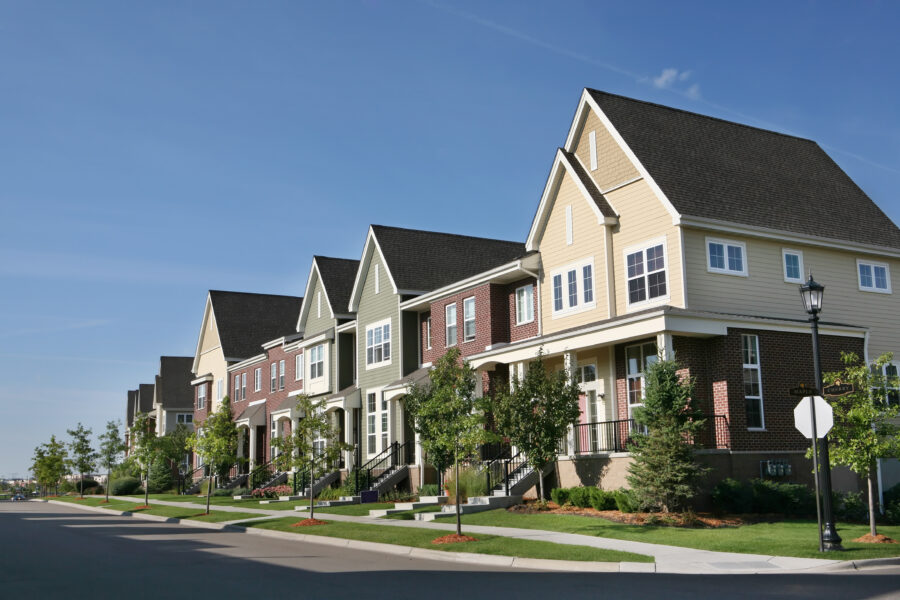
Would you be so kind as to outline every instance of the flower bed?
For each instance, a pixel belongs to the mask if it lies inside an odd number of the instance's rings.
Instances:
[[[254,498],[276,498],[280,496],[287,496],[293,494],[293,488],[288,485],[279,485],[277,486],[272,486],[264,488],[257,488],[251,491],[251,496]]]

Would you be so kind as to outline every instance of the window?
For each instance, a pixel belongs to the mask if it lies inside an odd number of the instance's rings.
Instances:
[[[593,363],[588,365],[583,365],[578,368],[577,375],[579,383],[588,383],[595,382],[597,378],[597,374],[596,367]]]
[[[664,243],[655,243],[648,247],[626,254],[626,272],[628,288],[628,305],[635,305],[654,300],[668,298],[665,251]]]
[[[218,379],[216,383],[217,383],[217,392],[216,399],[220,401],[224,396],[224,379]]]
[[[889,363],[884,366],[883,374],[885,378],[885,402],[889,405],[895,405],[900,404],[900,374],[897,365]]]
[[[322,377],[324,374],[324,345],[321,344],[309,349],[310,359],[310,379],[316,379]]]
[[[590,259],[580,263],[566,266],[552,276],[553,288],[553,311],[554,317],[561,313],[575,312],[594,307],[593,274],[593,263]]]
[[[285,361],[280,359],[279,364],[279,390],[283,390],[285,386]]]
[[[465,298],[463,302],[464,314],[464,341],[468,342],[475,339],[476,332],[475,309],[475,297]]]
[[[301,353],[295,356],[295,381],[303,380],[303,369],[304,371],[303,356],[305,356]]]
[[[198,410],[202,410],[205,408],[206,400],[206,384],[204,383],[198,386],[198,395],[197,406]]]
[[[366,328],[366,363],[367,367],[390,363],[391,357],[391,327],[390,320],[371,325]]]
[[[247,389],[247,379],[246,372],[241,374],[241,401],[246,399],[247,392],[246,387]]]
[[[710,272],[733,275],[746,276],[748,275],[745,257],[746,251],[745,243],[741,242],[731,241],[707,238],[707,248],[708,270]]]
[[[381,401],[381,446],[382,450],[386,449],[389,443],[388,420],[388,402],[383,395]]]
[[[277,363],[272,362],[270,366],[270,392],[275,392],[277,388]]]
[[[234,380],[234,385],[233,389],[234,401],[241,401],[240,390],[240,375],[235,375]]]
[[[644,397],[644,374],[647,367],[658,361],[657,346],[653,342],[627,347],[625,351],[626,355],[627,391],[629,410],[629,415],[634,407],[642,405]]]
[[[431,325],[432,323],[430,314],[426,319],[426,348],[431,350],[432,346],[432,334]]]
[[[446,327],[446,340],[445,345],[448,347],[455,346],[457,342],[457,323],[456,304],[452,303],[445,307],[445,313],[446,319],[445,323]]]
[[[377,440],[375,427],[376,423],[376,417],[375,413],[376,407],[376,394],[370,392],[367,396],[367,450],[369,454],[374,454],[376,451],[376,442]]]
[[[180,413],[176,415],[176,424],[193,424],[193,415],[189,413]]]
[[[516,289],[516,324],[519,325],[532,322],[534,319],[534,303],[533,299],[534,289],[533,285],[530,284]]]
[[[793,250],[783,249],[784,282],[793,283],[803,283],[803,257],[802,252]]]
[[[571,205],[567,205],[565,213],[566,223],[566,237],[567,245],[573,245],[573,214]]]
[[[883,263],[879,263],[857,260],[859,284],[859,290],[864,291],[886,293],[891,293],[891,285],[888,265]]]
[[[759,430],[764,429],[764,417],[760,367],[758,341],[758,336],[743,334],[742,338],[743,378],[746,416],[748,429],[754,429]]]
[[[256,368],[254,374],[254,391],[257,392],[261,391],[261,368]]]
[[[597,152],[596,131],[592,130],[589,134],[589,141],[590,163],[590,169],[593,171],[598,168],[598,156]]]

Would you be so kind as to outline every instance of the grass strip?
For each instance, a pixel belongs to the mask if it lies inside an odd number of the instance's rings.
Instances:
[[[240,507],[269,510],[291,510],[298,505],[308,504],[308,500],[301,500],[286,502],[279,502],[272,504],[260,505],[260,498],[236,500],[232,497],[218,496],[214,496],[210,498],[210,506],[223,506]],[[192,495],[160,494],[150,494],[150,500],[166,501],[171,502],[193,503],[206,506],[206,496],[200,495],[196,496]],[[144,495],[132,495],[131,497],[138,501],[143,502]]]
[[[221,522],[254,518],[262,515],[253,513],[218,511],[213,510],[208,514],[202,514],[203,511],[193,507],[185,507],[158,505],[153,506],[149,509],[134,509],[139,504],[125,501],[111,500],[109,504],[102,503],[105,497],[99,496],[95,497],[87,496],[82,500],[72,496],[58,499],[75,504],[105,508],[110,510],[131,512],[137,514],[147,514],[165,517],[210,522]]]
[[[824,554],[818,552],[816,522],[811,520],[792,520],[713,529],[696,529],[661,526],[636,526],[613,522],[606,519],[573,515],[543,514],[518,514],[499,509],[462,516],[464,524],[535,529],[669,545],[715,551],[811,558],[825,558],[837,560],[854,560],[900,556],[900,544],[871,544],[857,543],[850,541],[867,533],[869,526],[857,524],[837,524],[846,552]],[[900,526],[880,526],[877,531],[895,539],[900,539]]]
[[[328,521],[326,526],[291,527],[299,518],[281,518],[276,520],[245,523],[246,527],[339,538],[407,546],[450,552],[461,552],[529,558],[582,561],[617,562],[654,562],[650,556],[591,547],[560,544],[545,541],[527,540],[488,535],[477,535],[478,541],[455,544],[435,545],[430,542],[445,532],[435,530],[333,521]]]
[[[387,515],[381,518],[396,520],[415,520],[415,514],[420,513],[424,513],[441,512],[442,508],[441,506],[427,506],[411,510]]]

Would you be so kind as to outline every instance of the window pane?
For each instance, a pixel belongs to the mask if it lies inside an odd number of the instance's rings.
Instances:
[[[885,267],[878,266],[874,266],[874,270],[875,288],[887,290],[887,276]]]
[[[719,243],[710,242],[708,245],[709,259],[710,267],[716,269],[725,269],[725,257],[724,246]]]
[[[864,264],[859,264],[860,287],[870,288],[874,287],[871,266]]]
[[[650,298],[655,298],[665,296],[667,292],[665,272],[652,273],[647,276],[648,290],[648,294]]]
[[[628,378],[628,398],[629,404],[640,404],[642,401],[642,392],[641,394],[642,380],[640,377]]]
[[[747,425],[748,428],[762,428],[763,425],[762,420],[761,399],[747,399],[745,402],[746,409]]]
[[[628,284],[629,288],[629,303],[635,303],[646,300],[646,282],[644,278],[629,280]]]
[[[554,309],[556,311],[562,310],[563,306],[562,299],[562,279],[561,275],[555,275],[553,278],[553,287]]]
[[[596,381],[596,369],[594,365],[587,365],[582,368],[582,382],[586,383]]]
[[[593,291],[592,268],[590,264],[583,267],[583,290],[584,302],[587,303],[593,302]]]
[[[785,254],[785,278],[799,280],[801,277],[799,263],[799,256],[795,254]]]
[[[627,374],[631,375],[640,373],[641,363],[641,352],[639,346],[633,346],[626,349]]]
[[[743,271],[742,260],[742,248],[738,246],[727,246],[728,256],[728,268],[730,271],[741,272]]]
[[[634,253],[627,256],[627,266],[628,278],[636,277],[644,274],[643,255],[643,251]]]
[[[744,392],[745,396],[749,396],[758,397],[760,394],[758,372],[758,370],[754,368],[743,368]]]
[[[567,272],[568,301],[570,307],[577,305],[577,277],[575,269]]]
[[[659,361],[659,359],[657,347],[655,343],[650,343],[642,345],[642,350],[644,358],[644,372],[646,372],[646,367]]]
[[[647,271],[651,272],[664,269],[665,265],[664,263],[663,248],[662,244],[654,247],[647,249],[646,253],[647,257]]]

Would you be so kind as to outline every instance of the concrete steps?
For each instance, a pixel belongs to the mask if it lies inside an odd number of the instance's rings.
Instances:
[[[468,503],[460,505],[460,510],[461,514],[470,514],[500,508],[505,508],[519,503],[523,500],[521,495],[512,495],[508,496],[488,496],[472,497],[468,498]],[[445,504],[440,513],[418,513],[414,515],[416,520],[425,521],[433,521],[439,516],[455,515],[456,511],[455,505],[449,505]]]
[[[356,504],[360,504],[360,496],[344,496],[338,500],[320,501],[316,502],[315,507],[329,507]],[[303,505],[294,506],[294,511],[304,511],[309,509],[308,503]]]
[[[377,518],[430,506],[444,505],[447,501],[447,496],[433,496],[431,497],[422,497],[418,502],[399,502],[395,504],[393,509],[382,509],[370,510],[369,516]]]

